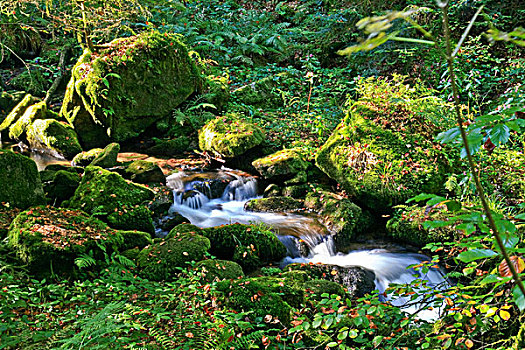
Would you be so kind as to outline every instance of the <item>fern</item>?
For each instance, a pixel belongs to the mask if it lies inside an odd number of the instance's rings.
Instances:
[[[233,349],[240,350],[255,349],[259,349],[258,343],[260,344],[264,335],[269,332],[266,330],[260,330],[247,334],[230,342],[219,345],[221,346],[216,350],[228,350]]]
[[[96,261],[92,256],[85,253],[79,257],[74,260],[75,265],[76,265],[81,269],[90,267],[96,265]]]

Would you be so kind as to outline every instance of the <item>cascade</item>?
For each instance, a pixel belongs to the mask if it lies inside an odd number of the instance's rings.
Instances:
[[[359,266],[373,271],[376,277],[375,284],[381,299],[385,290],[392,284],[405,284],[417,279],[425,280],[429,289],[443,289],[449,286],[442,271],[437,268],[431,268],[425,273],[409,267],[431,259],[420,254],[390,251],[383,249],[370,249],[353,251],[346,253],[336,252],[333,240],[324,227],[314,217],[294,214],[249,212],[244,210],[244,205],[248,200],[257,198],[257,182],[254,177],[234,170],[224,168],[216,171],[207,173],[189,172],[179,172],[168,177],[166,182],[173,191],[175,200],[169,212],[176,212],[187,218],[193,224],[203,228],[235,223],[248,224],[261,222],[270,226],[278,233],[278,237],[288,250],[288,255],[281,263],[282,268],[291,263],[321,263],[342,266]],[[418,312],[419,318],[431,320],[438,317],[439,310],[429,311],[418,311],[418,304],[402,297],[390,301],[395,305],[403,308],[408,312]]]

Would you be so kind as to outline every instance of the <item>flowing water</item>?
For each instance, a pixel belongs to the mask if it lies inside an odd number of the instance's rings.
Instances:
[[[229,169],[222,169],[212,172],[203,173],[191,172],[179,172],[168,177],[167,184],[173,189],[174,201],[170,211],[179,213],[185,217],[193,224],[200,227],[211,227],[226,224],[237,223],[246,224],[262,222],[272,227],[288,250],[288,256],[281,262],[282,266],[296,262],[304,263],[308,262],[329,264],[341,266],[359,266],[373,271],[376,277],[375,283],[380,296],[390,284],[406,284],[418,279],[425,280],[428,288],[433,289],[445,288],[447,284],[440,269],[431,267],[426,274],[410,267],[431,259],[419,254],[378,249],[357,250],[346,253],[337,253],[331,237],[323,226],[314,217],[294,214],[249,212],[244,210],[244,205],[248,200],[257,198],[257,182],[255,178],[247,174]],[[402,307],[409,312],[416,312],[421,305],[417,303],[410,303],[405,297],[397,297],[390,300],[394,305]],[[420,318],[429,320],[437,318],[439,310],[428,310],[417,312]],[[306,245],[308,249],[302,249],[301,245]]]

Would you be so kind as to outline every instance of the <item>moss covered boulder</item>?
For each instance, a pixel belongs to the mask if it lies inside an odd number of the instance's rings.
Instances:
[[[186,223],[184,224],[180,224],[176,226],[172,229],[171,230],[166,237],[166,239],[168,239],[180,236],[180,235],[185,233],[196,234],[203,234],[203,229],[191,224]]]
[[[28,207],[45,203],[43,188],[36,164],[33,160],[25,156],[6,150],[0,150],[0,203],[7,203],[12,207],[24,209]]]
[[[0,130],[1,136],[3,140],[7,139],[9,135],[9,129],[14,123],[18,121],[30,106],[38,102],[39,99],[29,94],[27,94],[12,110],[2,122],[0,125]]]
[[[213,259],[209,259],[198,262],[195,266],[195,270],[207,281],[210,282],[222,280],[227,279],[238,279],[244,277],[244,274],[241,266],[233,261]]]
[[[278,261],[284,257],[286,253],[286,248],[279,240],[275,234],[267,229],[252,225],[234,224],[202,229],[201,234],[208,238],[211,243],[211,248],[210,253],[220,259],[231,260],[240,264],[246,272],[252,271],[259,267],[272,262]]]
[[[84,167],[90,165],[92,161],[96,158],[103,152],[103,148],[94,148],[88,151],[84,151],[74,156],[71,163],[74,166]]]
[[[147,31],[135,36],[117,39],[103,46],[95,52],[86,51],[80,58],[72,70],[72,77],[68,85],[61,113],[75,128],[84,146],[90,148],[103,145],[110,141],[120,142],[138,136],[149,126],[166,115],[185,100],[200,87],[201,81],[198,71],[179,35],[166,33],[162,34],[156,31]]]
[[[95,257],[103,258],[103,254],[98,245],[104,245],[108,253],[116,250],[123,244],[123,237],[119,232],[109,228],[105,223],[88,215],[82,211],[39,206],[20,213],[11,224],[8,234],[8,244],[15,249],[19,257],[26,263],[33,272],[68,272],[74,270],[74,259],[92,250]]]
[[[151,183],[160,184],[165,184],[166,178],[162,170],[156,163],[143,160],[137,160],[133,162],[125,169],[124,176],[134,182],[145,184]]]
[[[104,168],[109,168],[113,167],[117,165],[117,160],[120,149],[120,145],[117,143],[110,143],[99,153],[95,157],[90,164],[90,165],[94,166],[98,166]]]
[[[372,271],[356,266],[346,266],[344,267],[335,265],[323,264],[313,264],[292,264],[287,266],[285,270],[293,272],[298,271],[305,271],[309,277],[308,281],[318,279],[334,282],[344,286],[349,294],[354,297],[362,297],[366,294],[371,293],[375,288],[375,275]]]
[[[137,230],[147,232],[153,236],[155,232],[152,216],[153,213],[144,205],[137,205],[133,206],[129,205],[124,205],[115,210],[106,217],[106,220],[111,227],[123,230]]]
[[[41,119],[45,119],[47,115],[47,107],[45,102],[39,102],[28,107],[25,111],[9,128],[9,138],[13,140],[22,141],[26,141],[27,138],[26,133],[28,129],[32,124],[36,120]]]
[[[431,209],[415,205],[413,206],[398,206],[394,212],[393,216],[387,223],[387,232],[396,240],[405,243],[421,247],[429,243],[436,242],[448,242],[459,238],[459,233],[452,222],[450,226],[432,228],[426,228],[424,225],[425,222],[434,220],[447,221],[446,207],[444,206]]]
[[[147,154],[158,156],[167,156],[169,157],[186,152],[189,148],[192,141],[189,137],[185,136],[180,136],[170,139],[155,139],[155,144],[146,150]]]
[[[218,291],[222,293],[224,302],[230,307],[239,312],[254,312],[250,317],[259,317],[264,318],[268,315],[279,320],[285,324],[289,324],[291,317],[292,307],[300,308],[304,300],[304,290],[301,284],[295,283],[289,279],[276,277],[256,277],[237,280],[227,280],[218,282],[216,286]]]
[[[369,79],[360,83],[361,98],[350,106],[347,115],[328,140],[320,149],[316,157],[316,165],[333,179],[340,183],[345,190],[360,203],[375,211],[382,212],[389,212],[392,206],[403,203],[409,198],[420,193],[436,193],[442,190],[448,166],[442,146],[432,141],[441,129],[436,121],[443,120],[443,111],[450,110],[442,100],[431,96],[429,92],[420,92],[416,89],[411,89],[397,80],[391,83],[378,79]],[[379,93],[382,98],[376,98]]]
[[[141,251],[137,258],[137,264],[141,272],[141,275],[148,279],[158,281],[174,279],[179,272],[181,267],[188,267],[188,263],[192,261],[199,261],[205,259],[205,253],[210,249],[210,241],[206,238],[198,234],[184,233],[172,238],[164,240],[146,247]]]
[[[265,136],[261,128],[251,123],[244,120],[240,115],[234,114],[228,114],[210,121],[199,131],[199,146],[201,150],[210,152],[220,157],[229,158],[236,157],[257,146],[263,142]]]
[[[128,231],[119,231],[123,238],[123,243],[120,248],[121,251],[124,251],[136,248],[141,249],[153,243],[150,233],[134,230]]]
[[[81,176],[75,171],[59,170],[55,172],[49,170],[45,170],[41,173],[50,173],[50,178],[44,182],[44,188],[46,196],[50,201],[50,203],[57,206],[63,203],[64,201],[69,199],[73,196],[81,181]]]
[[[272,180],[275,179],[289,179],[299,176],[304,176],[297,182],[306,182],[307,178],[306,175],[306,171],[308,167],[308,163],[305,161],[300,153],[293,149],[285,149],[262,158],[255,160],[252,164],[255,168],[264,178]]]
[[[326,226],[328,230],[334,237],[337,251],[345,251],[349,244],[362,233],[370,231],[373,226],[373,220],[372,215],[355,204],[350,200],[332,192],[319,190],[317,191],[308,193],[304,202],[304,206],[317,213],[321,222]]]
[[[280,196],[278,197],[271,197],[265,198],[253,199],[245,203],[244,209],[247,211],[260,212],[296,212],[304,210],[304,202],[293,198]]]
[[[142,185],[133,183],[124,179],[117,173],[93,166],[88,166],[85,170],[82,180],[73,197],[65,203],[71,208],[83,210],[90,214],[106,218],[111,214],[116,213],[123,208],[132,208],[154,198],[153,191]]]
[[[76,155],[82,151],[77,135],[70,125],[65,124],[53,119],[40,119],[35,121],[26,129],[26,138],[31,148],[44,150],[52,154],[61,156],[67,159],[71,159]]]

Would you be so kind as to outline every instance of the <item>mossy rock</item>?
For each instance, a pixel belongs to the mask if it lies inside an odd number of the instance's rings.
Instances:
[[[21,210],[17,208],[11,208],[7,206],[0,204],[0,241],[4,239],[7,235],[9,227],[11,223],[16,217],[20,212]]]
[[[215,76],[211,75],[206,77],[203,91],[201,97],[205,99],[205,101],[215,107],[212,112],[219,112],[223,111],[227,104],[230,97],[230,90],[228,84],[228,78],[224,76]]]
[[[282,195],[285,196],[293,198],[300,199],[305,198],[305,197],[308,192],[310,188],[307,184],[302,184],[300,185],[295,185],[287,186],[282,189]]]
[[[99,216],[103,218],[125,207],[131,208],[144,202],[153,199],[155,193],[145,186],[127,181],[117,173],[93,166],[88,166],[85,170],[82,180],[73,197],[66,203],[70,208],[83,210],[90,214]]]
[[[119,250],[124,251],[136,248],[141,249],[153,243],[150,233],[134,230],[130,230],[126,231],[119,231],[123,238],[123,243]]]
[[[205,259],[205,253],[210,249],[210,241],[206,238],[197,234],[184,233],[177,236],[146,247],[142,250],[137,258],[137,264],[140,270],[141,275],[148,279],[157,281],[170,280],[176,278],[176,274],[180,272],[180,268],[188,267],[188,263],[192,261],[199,261]]]
[[[133,261],[135,261],[138,257],[140,253],[141,250],[138,248],[131,248],[133,249],[128,249],[123,251],[121,254],[123,256]]]
[[[38,149],[43,149],[48,151],[52,154],[61,156],[67,159],[71,159],[76,155],[83,151],[81,147],[76,134],[72,127],[53,119],[43,119],[39,120],[36,120],[30,125],[26,131],[27,135],[27,140],[31,148]]]
[[[103,148],[94,148],[88,151],[84,151],[75,155],[72,161],[72,165],[76,166],[83,167],[90,165],[93,161],[96,158],[103,152]]]
[[[9,128],[20,119],[25,112],[28,108],[30,106],[38,102],[39,99],[29,94],[27,94],[12,110],[2,122],[0,125],[0,131],[2,139],[7,139],[9,134]]]
[[[396,208],[392,217],[387,223],[387,231],[395,240],[420,247],[424,246],[429,243],[436,242],[450,242],[460,237],[453,223],[449,226],[428,229],[423,227],[424,222],[435,220],[446,221],[447,217],[445,213],[446,209],[443,207],[435,208],[427,213],[426,208],[415,205],[413,206],[400,206]]]
[[[244,207],[245,211],[262,212],[295,212],[299,211],[304,210],[304,205],[303,201],[299,200],[293,198],[280,196],[281,197],[271,197],[265,198],[253,199],[247,202]]]
[[[96,147],[111,141],[120,142],[138,136],[156,121],[165,116],[189,97],[201,84],[201,77],[196,67],[179,35],[168,33],[162,34],[156,31],[147,31],[135,36],[116,39],[95,52],[85,51],[72,70],[72,76],[67,88],[61,112],[74,127],[79,135],[82,144],[88,148]]]
[[[340,183],[350,196],[355,197],[358,202],[379,213],[390,212],[393,206],[404,203],[407,199],[421,193],[437,193],[442,190],[449,167],[441,145],[433,142],[434,137],[441,129],[433,123],[435,119],[442,119],[442,112],[449,109],[445,102],[439,99],[407,92],[403,92],[402,98],[396,97],[402,93],[396,90],[404,89],[405,85],[387,85],[386,91],[381,99],[365,96],[350,106],[347,115],[328,140],[320,149],[316,157],[316,165],[330,177]]]
[[[274,233],[266,229],[253,225],[232,224],[209,228],[202,229],[201,234],[210,239],[211,245],[210,253],[220,259],[231,260],[240,264],[246,272],[252,271],[259,267],[272,262],[278,261],[284,257],[286,253],[286,249]]]
[[[186,136],[180,136],[175,138],[166,140],[158,139],[155,141],[155,145],[147,149],[147,154],[158,156],[172,156],[186,152],[189,148],[191,143],[191,139]]]
[[[241,266],[235,262],[226,260],[209,259],[198,262],[195,266],[195,270],[207,281],[210,282],[222,280],[227,279],[238,279],[244,277],[244,274]]]
[[[47,107],[45,102],[39,102],[28,107],[22,115],[9,128],[9,138],[13,140],[22,141],[26,141],[26,133],[28,129],[36,119],[46,119]]]
[[[199,131],[199,146],[201,150],[210,152],[224,158],[232,158],[237,157],[249,150],[259,145],[263,142],[265,136],[261,128],[251,123],[244,121],[240,115],[234,114],[228,114],[210,121]]]
[[[49,273],[70,272],[75,270],[74,259],[92,250],[96,259],[105,257],[98,245],[106,246],[106,252],[110,253],[117,250],[123,244],[123,238],[120,233],[108,227],[105,223],[78,210],[62,209],[38,206],[20,213],[11,224],[8,234],[8,244],[16,250],[17,254],[29,267],[34,273]]]
[[[147,184],[152,183],[159,184],[165,184],[166,178],[162,170],[156,163],[143,160],[136,160],[129,165],[125,170],[124,176],[134,182],[138,183]]]
[[[176,226],[170,231],[166,237],[166,239],[168,239],[173,238],[185,233],[196,234],[204,235],[203,229],[200,228],[194,225],[185,223],[187,224],[180,224]]]
[[[113,212],[107,216],[106,220],[112,228],[123,230],[137,230],[147,232],[154,236],[155,230],[153,223],[152,212],[148,208],[142,205],[131,206],[123,205],[122,207],[118,208]]]
[[[8,92],[3,90],[0,94],[0,124],[7,115],[26,95],[26,91],[14,91]]]
[[[322,299],[321,294],[327,293],[330,295],[336,295],[342,297],[346,297],[346,292],[342,285],[338,283],[331,281],[320,279],[315,279],[307,281],[303,284],[304,289],[308,292],[316,295],[318,300]]]
[[[31,206],[37,205],[45,203],[44,192],[36,164],[33,160],[25,156],[6,150],[0,150],[0,203],[9,203],[10,207],[25,209]]]
[[[304,181],[300,182],[306,182],[306,174],[305,172],[308,167],[308,163],[303,158],[299,152],[293,149],[285,149],[262,158],[255,160],[252,164],[255,168],[264,178],[272,180],[273,179],[290,179],[296,176],[300,173],[304,174]]]
[[[273,76],[264,78],[248,85],[239,88],[233,91],[231,96],[233,100],[239,103],[263,108],[264,107],[278,107],[283,105],[283,99],[278,90],[279,85],[284,76],[283,74]]]
[[[300,285],[288,283],[287,279],[276,277],[257,277],[238,280],[225,280],[217,283],[216,287],[218,291],[222,293],[226,305],[239,312],[254,312],[250,317],[259,317],[263,318],[269,315],[281,321],[286,325],[290,323],[292,307],[300,308],[304,300],[304,291]]]
[[[310,280],[316,280],[321,279],[337,283],[347,288],[347,293],[353,297],[361,297],[372,292],[375,288],[375,275],[372,271],[356,266],[341,266],[325,264],[313,264],[291,264],[285,267],[285,271],[306,271],[310,277]]]
[[[110,143],[94,158],[90,165],[94,166],[98,166],[104,168],[109,168],[113,167],[117,165],[117,160],[120,149],[120,145],[117,143]]]
[[[45,173],[52,173],[51,178],[48,182],[43,180],[46,197],[50,199],[51,203],[58,206],[63,203],[63,201],[70,199],[73,196],[81,181],[80,175],[74,171],[58,170],[60,171],[45,170],[40,174]]]
[[[319,191],[308,193],[304,202],[304,206],[317,213],[320,220],[327,228],[329,232],[333,235],[337,251],[345,251],[348,245],[353,242],[361,233],[368,232],[373,226],[374,221],[372,215],[368,212],[363,210],[350,200],[339,195],[331,192],[319,190]]]

